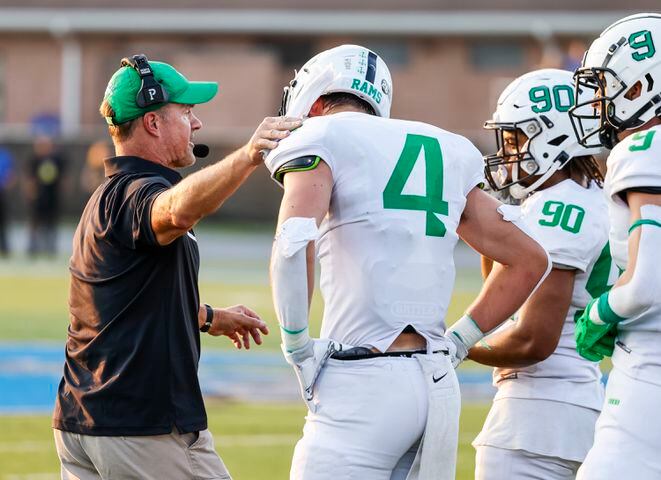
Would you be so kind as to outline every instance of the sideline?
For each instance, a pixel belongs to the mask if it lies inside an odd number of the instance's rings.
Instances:
[[[279,352],[253,352],[248,356],[229,350],[215,350],[207,348],[203,351],[199,370],[200,382],[204,396],[247,401],[284,402],[299,400],[299,390],[295,377]],[[62,373],[64,354],[62,344],[50,342],[0,342],[0,414],[51,413]],[[489,401],[493,394],[490,368],[460,368],[458,374],[464,401]]]

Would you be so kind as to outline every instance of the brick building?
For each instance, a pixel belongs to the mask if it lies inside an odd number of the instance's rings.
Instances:
[[[137,52],[172,63],[192,79],[217,80],[220,84],[220,97],[197,110],[205,126],[200,137],[216,147],[214,151],[218,155],[246,140],[262,117],[277,111],[282,87],[293,76],[293,70],[318,51],[342,43],[360,43],[377,51],[391,67],[394,84],[393,117],[422,120],[468,136],[484,150],[491,149],[491,137],[480,129],[490,115],[500,90],[514,77],[540,66],[561,66],[572,60],[566,57],[569,50],[580,50],[611,21],[637,11],[653,11],[659,8],[659,0],[631,0],[624,11],[616,0],[406,0],[335,0],[332,5],[315,0],[245,0],[241,1],[217,0],[2,0],[0,7],[0,139],[14,146],[21,157],[22,145],[29,141],[31,118],[46,112],[60,117],[64,143],[77,155],[92,141],[104,136],[104,123],[97,111],[106,83],[122,57]],[[273,218],[276,191],[262,171],[223,211],[227,215]],[[81,201],[70,199],[70,210]]]

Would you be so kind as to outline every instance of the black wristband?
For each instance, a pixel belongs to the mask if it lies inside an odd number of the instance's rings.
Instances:
[[[203,332],[208,332],[208,331],[211,327],[212,326],[214,313],[212,308],[209,304],[204,304],[206,311],[206,319],[204,324],[200,327],[200,331]]]

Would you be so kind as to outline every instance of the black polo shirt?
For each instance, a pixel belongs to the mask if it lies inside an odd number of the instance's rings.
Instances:
[[[159,246],[151,226],[151,206],[158,194],[180,181],[180,174],[170,169],[138,157],[116,157],[105,160],[106,180],[92,195],[83,213],[73,238],[73,252],[70,262],[71,282],[69,298],[70,321],[63,378],[59,386],[53,421],[53,428],[77,433],[102,436],[155,435],[171,432],[174,425],[181,432],[199,431],[208,426],[197,374],[200,346],[197,315],[199,304],[198,280],[199,252],[193,231],[164,246]]]

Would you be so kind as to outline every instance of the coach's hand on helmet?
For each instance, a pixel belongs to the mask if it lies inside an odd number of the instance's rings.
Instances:
[[[264,156],[262,152],[267,152],[277,147],[278,141],[288,136],[292,130],[296,129],[302,125],[302,120],[298,118],[286,117],[266,117],[257,128],[255,132],[249,141],[243,148],[251,163],[257,165],[261,164],[264,160]]]
[[[246,349],[250,349],[250,337],[252,337],[255,343],[259,346],[262,342],[261,334],[267,335],[269,331],[265,322],[261,320],[257,313],[242,305],[237,305],[230,307],[213,309],[214,314],[213,321],[208,333],[213,336],[219,336],[223,335],[229,337],[232,341],[237,349],[241,349],[243,344]]]

